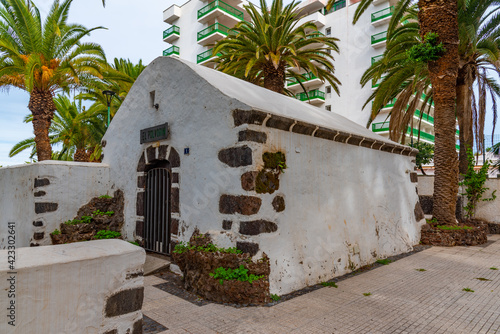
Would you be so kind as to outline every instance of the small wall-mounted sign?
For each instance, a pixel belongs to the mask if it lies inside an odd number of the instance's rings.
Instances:
[[[190,149],[188,148],[184,148],[184,155],[189,155],[190,151]]]
[[[151,142],[158,141],[158,140],[167,139],[169,132],[168,123],[165,123],[165,124],[145,129],[141,130],[140,133],[140,144]]]

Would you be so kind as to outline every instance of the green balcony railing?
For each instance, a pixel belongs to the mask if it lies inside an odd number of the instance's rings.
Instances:
[[[422,117],[421,118],[421,119],[428,122],[432,124],[434,124],[434,118],[428,114],[423,113],[423,115],[420,110],[417,109],[414,115],[418,118]]]
[[[197,33],[197,41],[199,41],[217,32],[218,32],[226,36],[228,35],[230,28],[227,27],[219,23],[216,23],[208,27]]]
[[[380,132],[389,131],[389,122],[381,122],[379,123],[373,123],[372,126],[372,132]]]
[[[424,133],[421,129],[420,132],[420,138],[432,142],[436,141],[435,140],[435,136],[425,132]],[[413,137],[418,137],[419,133],[419,130],[415,128],[413,128]],[[411,128],[408,128],[407,131],[408,136],[411,132]]]
[[[175,46],[173,46],[163,51],[163,56],[169,56],[174,54],[179,55],[180,55],[179,47]]]
[[[346,7],[346,0],[339,0],[341,1],[337,1],[334,3],[329,11],[326,10],[326,6],[324,9],[324,15],[331,13]]]
[[[304,79],[299,79],[300,82],[306,82],[315,79],[317,79],[317,75],[316,77],[312,72],[308,72],[308,73],[303,74]],[[289,86],[293,85],[298,84],[298,82],[296,78],[291,78],[289,83],[286,85]]]
[[[197,12],[197,18],[199,19],[217,9],[221,10],[240,20],[244,20],[244,16],[243,12],[219,0],[215,0],[202,8]]]
[[[318,31],[315,31],[314,33],[307,35],[308,40],[310,38],[324,37],[325,35],[322,33]]]
[[[317,89],[309,91],[307,94],[304,92],[302,92],[296,95],[297,96],[295,97],[301,101],[306,101],[316,99],[320,99],[324,101],[325,99],[325,93]]]
[[[163,33],[163,37],[164,39],[168,37],[173,34],[180,35],[180,28],[178,26],[174,25],[164,31]]]
[[[372,124],[372,132],[382,132],[389,131],[389,122],[387,121],[385,122],[376,123]],[[433,142],[435,141],[435,136],[420,130],[420,138],[428,141]],[[413,137],[418,137],[419,131],[417,128],[413,128]],[[409,126],[406,133],[409,135],[412,133],[412,130]]]
[[[387,40],[387,31],[385,31],[371,36],[371,43],[372,45],[383,41]]]
[[[389,6],[391,7],[386,8],[371,14],[371,22],[373,23],[388,17],[391,17],[394,11],[394,6]]]
[[[376,62],[383,58],[383,55],[377,55],[379,56],[375,56],[371,58],[371,61],[372,65]]]
[[[210,49],[197,55],[197,62],[198,64],[207,60],[213,57],[215,57],[215,55],[213,55],[213,49],[214,48]],[[220,56],[221,54],[222,53],[218,53],[217,56]]]

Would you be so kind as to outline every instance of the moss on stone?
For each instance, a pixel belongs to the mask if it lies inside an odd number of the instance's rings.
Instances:
[[[273,153],[267,152],[263,154],[263,156],[264,168],[276,170],[277,169],[281,169],[281,167],[280,166],[285,164],[286,162],[286,158],[284,153],[280,152]]]

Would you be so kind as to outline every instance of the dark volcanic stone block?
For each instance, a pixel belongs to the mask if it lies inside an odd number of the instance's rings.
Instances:
[[[238,240],[236,247],[236,248],[240,250],[244,253],[248,253],[252,256],[254,256],[259,250],[259,245],[255,243],[247,242],[239,242]]]
[[[35,188],[49,185],[50,184],[50,180],[46,178],[35,178],[34,185]]]
[[[122,315],[137,311],[141,309],[142,307],[144,295],[144,287],[139,287],[141,288],[130,289],[118,292],[109,298],[106,303],[105,312],[106,317],[113,317]]]
[[[56,211],[58,208],[58,203],[35,203],[35,213],[38,214],[43,213]]]
[[[222,195],[220,199],[219,206],[220,213],[227,214],[233,214],[238,213],[244,215],[252,215],[257,213],[260,209],[262,201],[260,198],[251,196],[242,196]]]
[[[261,132],[250,130],[247,129],[239,132],[238,140],[241,142],[242,141],[250,141],[260,143],[266,143],[267,139],[267,134],[263,132]]]
[[[245,145],[240,147],[234,147],[221,150],[218,155],[219,160],[224,163],[231,167],[238,167],[252,165],[253,160],[252,157],[252,152],[251,148]]]
[[[242,234],[247,235],[258,235],[262,233],[271,233],[277,231],[278,227],[275,223],[269,221],[263,220],[257,220],[255,221],[244,221],[240,222],[240,228],[239,232]]]

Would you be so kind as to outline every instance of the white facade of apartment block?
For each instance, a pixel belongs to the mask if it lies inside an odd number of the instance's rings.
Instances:
[[[314,105],[328,112],[335,112],[365,127],[370,117],[371,105],[363,106],[376,87],[375,83],[361,87],[360,80],[363,74],[377,57],[384,53],[386,42],[386,32],[396,0],[376,0],[369,10],[363,15],[356,25],[352,24],[354,14],[360,0],[338,0],[327,14],[325,7],[327,0],[307,0],[301,2],[298,8],[301,16],[299,24],[311,20],[317,25],[318,31],[327,36],[339,38],[340,54],[334,54],[335,75],[341,82],[339,97],[328,84],[312,76],[302,84],[308,89],[309,101],[298,83],[287,83],[287,88],[297,94],[297,98]],[[189,61],[209,67],[214,67],[212,51],[213,44],[227,35],[227,30],[242,20],[250,20],[243,6],[249,2],[238,0],[211,1],[190,0],[182,5],[172,5],[163,12],[164,22],[170,25],[163,33],[164,42],[170,44],[164,52],[163,56],[176,56]],[[390,102],[374,120],[370,127],[375,132],[385,137],[389,136],[389,116],[392,106]],[[434,131],[433,118],[424,113],[420,125],[420,141],[434,143]],[[418,134],[420,111],[416,112],[413,124],[415,138]],[[430,115],[434,114],[432,107]]]

